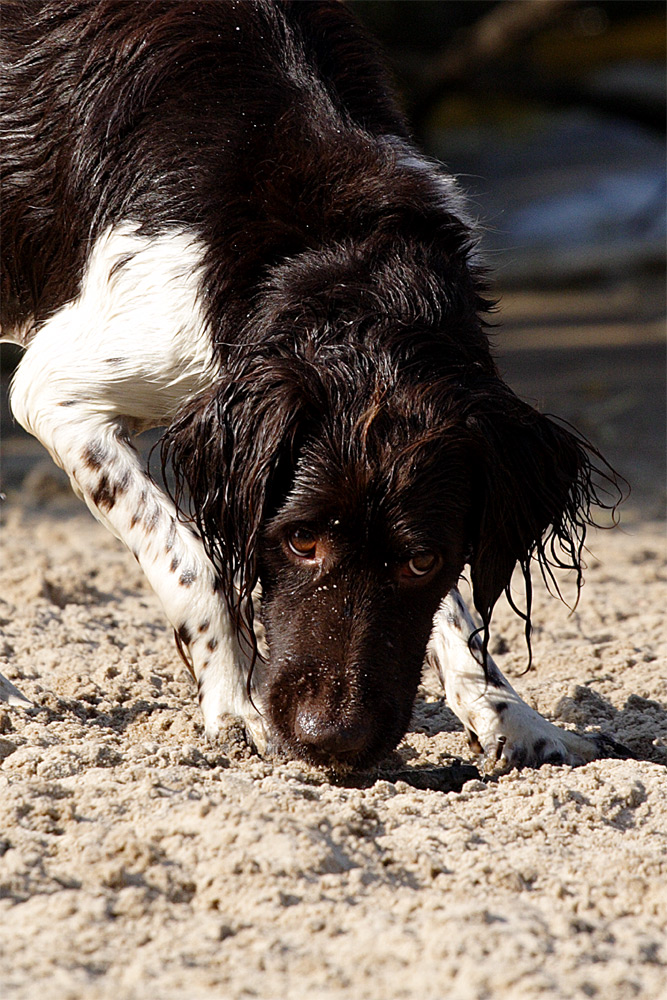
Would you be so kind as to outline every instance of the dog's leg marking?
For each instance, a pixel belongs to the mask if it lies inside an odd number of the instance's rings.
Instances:
[[[523,701],[488,654],[486,677],[481,662],[482,643],[478,635],[471,641],[479,659],[470,653],[469,640],[476,628],[469,611],[458,590],[453,589],[443,601],[436,615],[427,655],[436,668],[444,688],[448,704],[466,728],[472,748],[483,756],[483,769],[488,772],[505,770],[526,765],[535,766],[548,762],[555,763],[580,764],[599,756],[607,742],[603,739],[587,738],[553,725]]]
[[[78,299],[63,307],[34,334],[12,384],[11,405],[17,420],[44,444],[96,518],[128,547],[140,564],[182,643],[188,646],[208,737],[216,735],[221,714],[227,713],[243,717],[256,743],[263,746],[263,726],[246,693],[247,660],[239,644],[216,580],[216,574],[195,531],[179,521],[174,506],[142,468],[129,433],[169,422],[184,398],[203,389],[212,377],[209,341],[198,301],[198,276],[201,251],[187,234],[176,231],[151,240],[137,237],[130,226],[107,233],[93,249]],[[113,351],[119,354],[112,371],[107,359]]]

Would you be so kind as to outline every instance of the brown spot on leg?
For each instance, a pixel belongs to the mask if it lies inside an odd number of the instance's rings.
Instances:
[[[115,505],[117,488],[116,484],[110,483],[108,476],[104,473],[100,479],[96,488],[91,495],[94,502],[97,507],[104,510],[109,510]]]
[[[470,729],[466,729],[467,736],[469,745],[473,752],[479,754],[483,753],[483,749],[476,733]]]
[[[178,631],[174,628],[174,637],[178,653],[186,667],[193,677],[195,677],[194,668],[191,659],[186,653],[183,641]]]
[[[180,564],[180,556],[174,555],[172,558],[170,565],[170,571],[174,573]]]
[[[119,480],[111,481],[107,473],[103,473],[96,488],[91,495],[93,500],[98,507],[105,510],[110,510],[116,502],[119,496],[122,496],[126,492],[131,480],[131,472],[127,469]]]
[[[140,496],[139,505],[132,517],[130,526],[132,528],[136,526],[141,519],[148,497],[148,493],[146,489],[143,489]]]
[[[218,640],[216,637],[212,637],[207,643],[208,649],[212,652],[217,648],[218,644]]]
[[[156,504],[146,515],[144,519],[144,526],[147,533],[154,531],[159,523],[161,515],[161,508]]]
[[[169,553],[173,547],[176,535],[176,523],[173,517],[170,520],[170,525],[165,547],[165,552]]]
[[[179,578],[179,582],[182,586],[187,587],[191,586],[197,578],[197,573],[193,570],[184,570]]]
[[[95,442],[87,447],[83,454],[83,460],[88,467],[94,470],[99,470],[109,458],[109,452],[107,447],[100,442]]]
[[[210,625],[210,621],[206,620],[199,625],[198,629],[200,633],[204,633],[209,629]]]
[[[128,468],[117,482],[117,494],[122,494],[126,492],[130,484],[132,477],[131,471]]]
[[[177,633],[184,645],[189,646],[192,640],[192,636],[190,630],[185,622],[178,628]]]

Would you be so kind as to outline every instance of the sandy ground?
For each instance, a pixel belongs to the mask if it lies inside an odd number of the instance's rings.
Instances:
[[[396,756],[370,776],[345,785],[295,763],[264,760],[250,753],[236,724],[228,725],[218,746],[206,746],[189,676],[178,658],[156,602],[131,557],[73,500],[38,446],[6,429],[4,446],[6,491],[0,562],[0,670],[36,703],[33,709],[0,708],[0,997],[52,1000],[209,1000],[257,997],[266,1000],[474,1000],[542,997],[662,1000],[667,996],[667,649],[665,637],[665,533],[657,517],[662,505],[661,351],[653,335],[605,340],[583,315],[589,337],[571,351],[545,349],[533,311],[532,334],[521,340],[521,308],[515,308],[516,328],[507,334],[505,368],[517,389],[596,434],[635,487],[621,530],[599,532],[592,538],[586,587],[576,613],[538,590],[535,609],[535,670],[526,675],[520,623],[504,605],[497,612],[492,648],[502,669],[534,707],[565,726],[606,731],[635,751],[636,760],[601,760],[577,769],[549,766],[482,782],[461,765],[473,763],[461,727],[442,699],[435,678],[426,674],[410,729]]]

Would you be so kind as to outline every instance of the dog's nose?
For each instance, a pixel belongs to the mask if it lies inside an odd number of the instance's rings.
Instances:
[[[295,718],[294,729],[296,738],[304,747],[337,757],[350,757],[366,748],[369,737],[369,727],[360,716],[349,716],[333,721],[311,703],[299,707]]]

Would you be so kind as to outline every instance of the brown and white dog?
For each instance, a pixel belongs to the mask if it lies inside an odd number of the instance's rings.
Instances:
[[[13,382],[11,402],[16,419],[46,446],[94,515],[133,551],[189,656],[209,736],[225,712],[242,717],[256,742],[331,767],[367,766],[395,747],[407,727],[425,656],[435,659],[450,703],[491,766],[590,759],[600,743],[556,728],[523,703],[487,655],[490,615],[518,563],[525,578],[529,627],[531,559],[548,579],[555,564],[581,571],[581,548],[592,505],[601,501],[592,480],[597,453],[581,439],[521,401],[500,378],[484,332],[485,284],[463,199],[454,181],[414,148],[372,47],[345,7],[334,1],[29,0],[3,6],[2,319],[5,336],[27,348]],[[149,478],[130,442],[133,433],[167,425],[162,454],[177,476],[173,501]],[[477,630],[455,587],[467,564],[482,627]],[[268,654],[258,655],[258,622],[265,631]]]

